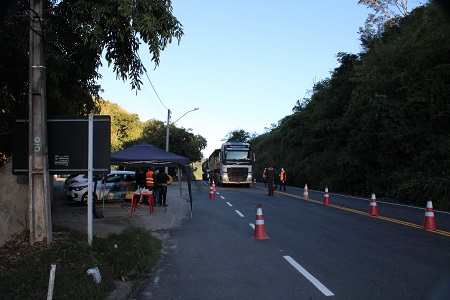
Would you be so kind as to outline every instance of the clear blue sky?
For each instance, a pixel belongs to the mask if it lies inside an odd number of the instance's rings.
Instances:
[[[308,96],[314,83],[329,77],[331,70],[338,66],[336,56],[338,52],[360,53],[359,29],[370,12],[365,6],[357,5],[358,0],[322,0],[310,1],[292,0],[282,1],[232,0],[222,1],[200,0],[172,0],[173,14],[183,24],[184,34],[179,45],[174,40],[162,54],[160,66],[155,69],[150,55],[140,52],[159,100],[146,76],[142,78],[144,85],[141,91],[131,90],[131,85],[115,79],[115,74],[105,66],[99,71],[104,77],[99,82],[104,90],[102,98],[118,104],[130,113],[137,113],[141,121],[152,119],[167,121],[167,109],[172,110],[172,122],[197,106],[199,110],[188,113],[177,122],[176,126],[192,129],[191,133],[203,135],[209,143],[203,153],[206,158],[218,147],[228,132],[239,129],[253,133],[260,134],[284,117],[291,114],[296,101]]]

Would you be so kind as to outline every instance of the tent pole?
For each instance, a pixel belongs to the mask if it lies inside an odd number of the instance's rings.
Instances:
[[[177,169],[177,174],[179,181],[180,197],[182,194],[182,188],[181,183],[182,185],[181,180],[181,169],[179,166]]]

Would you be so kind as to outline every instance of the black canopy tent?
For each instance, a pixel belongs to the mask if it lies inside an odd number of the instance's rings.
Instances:
[[[192,204],[191,181],[191,174],[190,161],[188,158],[175,154],[166,151],[144,142],[140,143],[142,144],[135,145],[125,149],[114,152],[111,155],[111,165],[140,166],[172,167],[175,167],[179,168],[184,167],[186,173],[191,209],[191,218],[192,216]],[[180,186],[180,193],[181,191],[181,184]]]

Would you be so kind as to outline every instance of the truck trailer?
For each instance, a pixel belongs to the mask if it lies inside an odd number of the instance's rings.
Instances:
[[[220,149],[216,149],[209,157],[208,162],[209,172],[210,178],[213,178],[215,184],[222,186],[231,185],[244,185],[249,187],[253,180],[252,173],[252,165],[255,158],[251,150],[249,143],[241,142],[227,142],[222,144]]]

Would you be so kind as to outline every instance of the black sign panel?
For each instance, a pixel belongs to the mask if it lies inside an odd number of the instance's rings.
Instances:
[[[48,152],[49,174],[55,174],[82,173],[87,173],[88,167],[88,134],[89,126],[88,117],[70,117],[66,118],[55,118],[47,120]],[[94,116],[93,129],[93,172],[97,174],[110,173],[111,150],[110,127],[110,116]],[[28,174],[28,120],[16,120],[14,136],[13,163],[13,175],[23,175]]]

